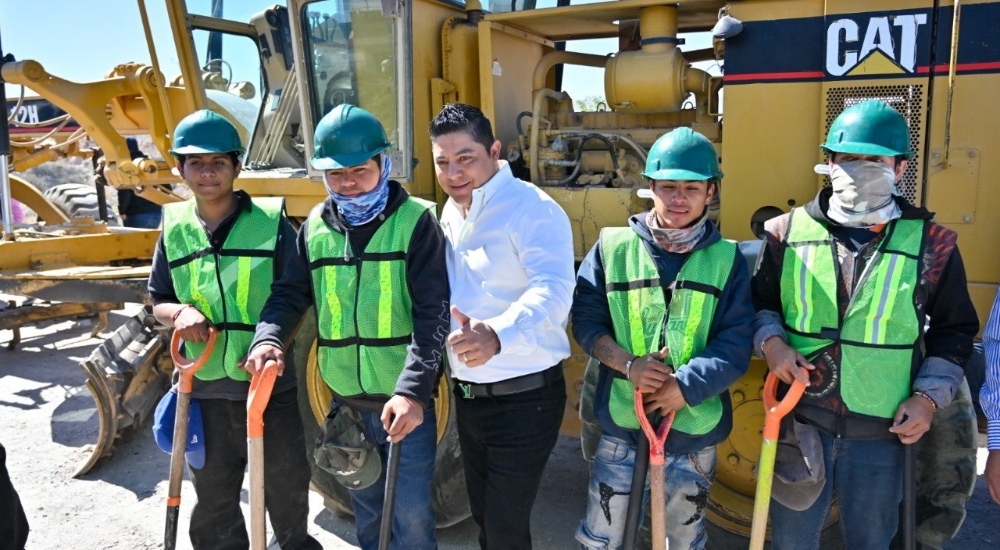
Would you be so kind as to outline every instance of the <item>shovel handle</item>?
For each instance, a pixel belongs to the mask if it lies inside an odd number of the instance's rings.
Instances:
[[[642,391],[636,387],[634,395],[634,404],[635,412],[641,427],[646,436],[649,443],[649,447],[650,465],[660,465],[664,464],[665,456],[665,442],[671,426],[674,419],[675,413],[673,412],[662,418],[655,430],[645,412],[642,397]]]
[[[380,533],[378,545],[378,550],[387,550],[391,541],[392,536],[392,523],[394,518],[395,500],[399,466],[401,453],[402,441],[390,443],[388,451],[388,461],[386,476],[386,482],[380,527]]]
[[[271,395],[277,374],[277,362],[267,361],[262,370],[252,377],[247,402],[247,427],[249,463],[251,524],[250,534],[251,550],[263,550],[266,546],[264,472],[264,446],[263,435],[264,425],[263,416]]]
[[[792,410],[797,404],[805,390],[805,385],[797,379],[793,382],[784,398],[780,402],[777,398],[778,384],[781,380],[772,373],[768,373],[763,390],[763,398],[765,410],[765,423],[763,433],[765,439],[776,440],[779,436],[780,420]],[[808,370],[803,367],[799,367],[804,376],[808,376]]]
[[[201,368],[211,355],[215,345],[218,335],[218,331],[213,327],[209,327],[209,337],[203,352],[197,359],[190,360],[183,356],[181,352],[181,346],[182,338],[177,330],[173,331],[171,339],[170,351],[172,360],[175,368],[179,374],[179,392],[184,393],[190,393],[192,388],[192,379],[195,372]]]
[[[247,403],[247,421],[248,439],[261,438],[263,434],[263,415],[270,398],[277,377],[277,364],[274,360],[266,362],[262,370],[252,377]]]
[[[649,443],[644,434],[640,434],[637,439],[636,453],[629,496],[629,502],[626,513],[625,531],[623,538],[623,550],[636,550],[639,526],[639,521],[643,506],[643,492],[649,467]]]
[[[904,514],[902,526],[902,550],[913,550],[917,547],[915,541],[916,501],[916,483],[915,479],[916,465],[916,450],[914,444],[906,444],[904,448],[904,495],[903,506]]]
[[[666,540],[666,524],[664,487],[665,477],[665,442],[675,416],[674,411],[661,419],[655,430],[645,412],[641,390],[636,387],[634,395],[634,404],[635,412],[644,433],[649,443],[649,464],[651,495],[652,550],[665,550]]]
[[[183,466],[185,462],[185,452],[188,429],[188,417],[190,402],[190,392],[179,392],[177,398],[174,428],[169,470],[167,508],[164,545],[165,549],[172,550],[176,544],[178,517],[181,500],[181,488],[183,477]]]
[[[765,416],[763,432],[763,439],[757,473],[757,480],[751,529],[750,550],[762,550],[765,542],[772,488],[774,467],[781,420],[795,407],[805,390],[805,385],[798,380],[794,381],[784,399],[777,400],[778,377],[772,373],[768,373],[763,390],[763,399],[765,410]],[[799,368],[807,377],[809,372],[803,367]]]

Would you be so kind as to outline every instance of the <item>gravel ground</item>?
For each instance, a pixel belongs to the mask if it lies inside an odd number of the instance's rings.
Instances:
[[[28,549],[145,549],[162,548],[169,456],[157,448],[146,425],[128,441],[120,441],[113,457],[104,460],[79,480],[71,477],[77,465],[85,459],[96,436],[97,424],[92,398],[84,386],[78,364],[101,340],[87,338],[93,323],[91,319],[47,323],[22,330],[22,344],[13,352],[5,348],[11,337],[10,331],[0,331],[0,441],[7,448],[9,472],[22,500],[31,525]],[[577,440],[565,437],[560,440],[548,466],[532,518],[536,549],[574,549],[573,533],[585,507],[587,472]],[[968,508],[968,520],[948,549],[979,550],[1000,548],[1000,507],[991,502],[981,477]],[[336,515],[323,508],[321,497],[311,492],[309,530],[327,549],[357,548],[351,518]],[[475,524],[470,519],[437,533],[442,550],[477,549]],[[194,498],[193,488],[185,480],[181,507],[179,549],[190,548],[186,533]],[[111,328],[98,337],[105,337],[128,316],[120,312],[111,314]],[[245,509],[248,492],[245,484],[243,498]],[[985,451],[981,451],[980,471],[985,459]]]

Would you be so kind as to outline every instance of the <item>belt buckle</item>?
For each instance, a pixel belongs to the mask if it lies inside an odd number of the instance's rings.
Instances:
[[[458,386],[462,393],[462,397],[465,399],[473,399],[476,397],[472,393],[472,385],[468,383],[457,382],[457,386]]]

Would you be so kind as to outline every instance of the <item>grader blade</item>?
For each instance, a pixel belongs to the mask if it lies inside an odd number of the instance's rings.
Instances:
[[[155,407],[159,399],[169,387],[169,375],[161,367],[161,360],[169,361],[164,357],[165,337],[152,327],[152,320],[145,310],[129,320],[108,339],[92,352],[80,365],[87,377],[86,384],[95,402],[99,423],[97,440],[89,456],[84,459],[74,473],[75,478],[87,473],[101,458],[112,456],[117,440],[132,433],[139,428]]]

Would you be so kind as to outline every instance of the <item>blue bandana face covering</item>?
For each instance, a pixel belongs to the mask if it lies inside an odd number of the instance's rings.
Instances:
[[[327,186],[327,190],[337,207],[338,211],[347,223],[353,226],[362,225],[370,221],[383,211],[387,204],[389,192],[388,181],[392,165],[390,157],[380,152],[381,162],[381,172],[379,181],[376,187],[369,192],[353,196],[346,196],[335,193]]]

